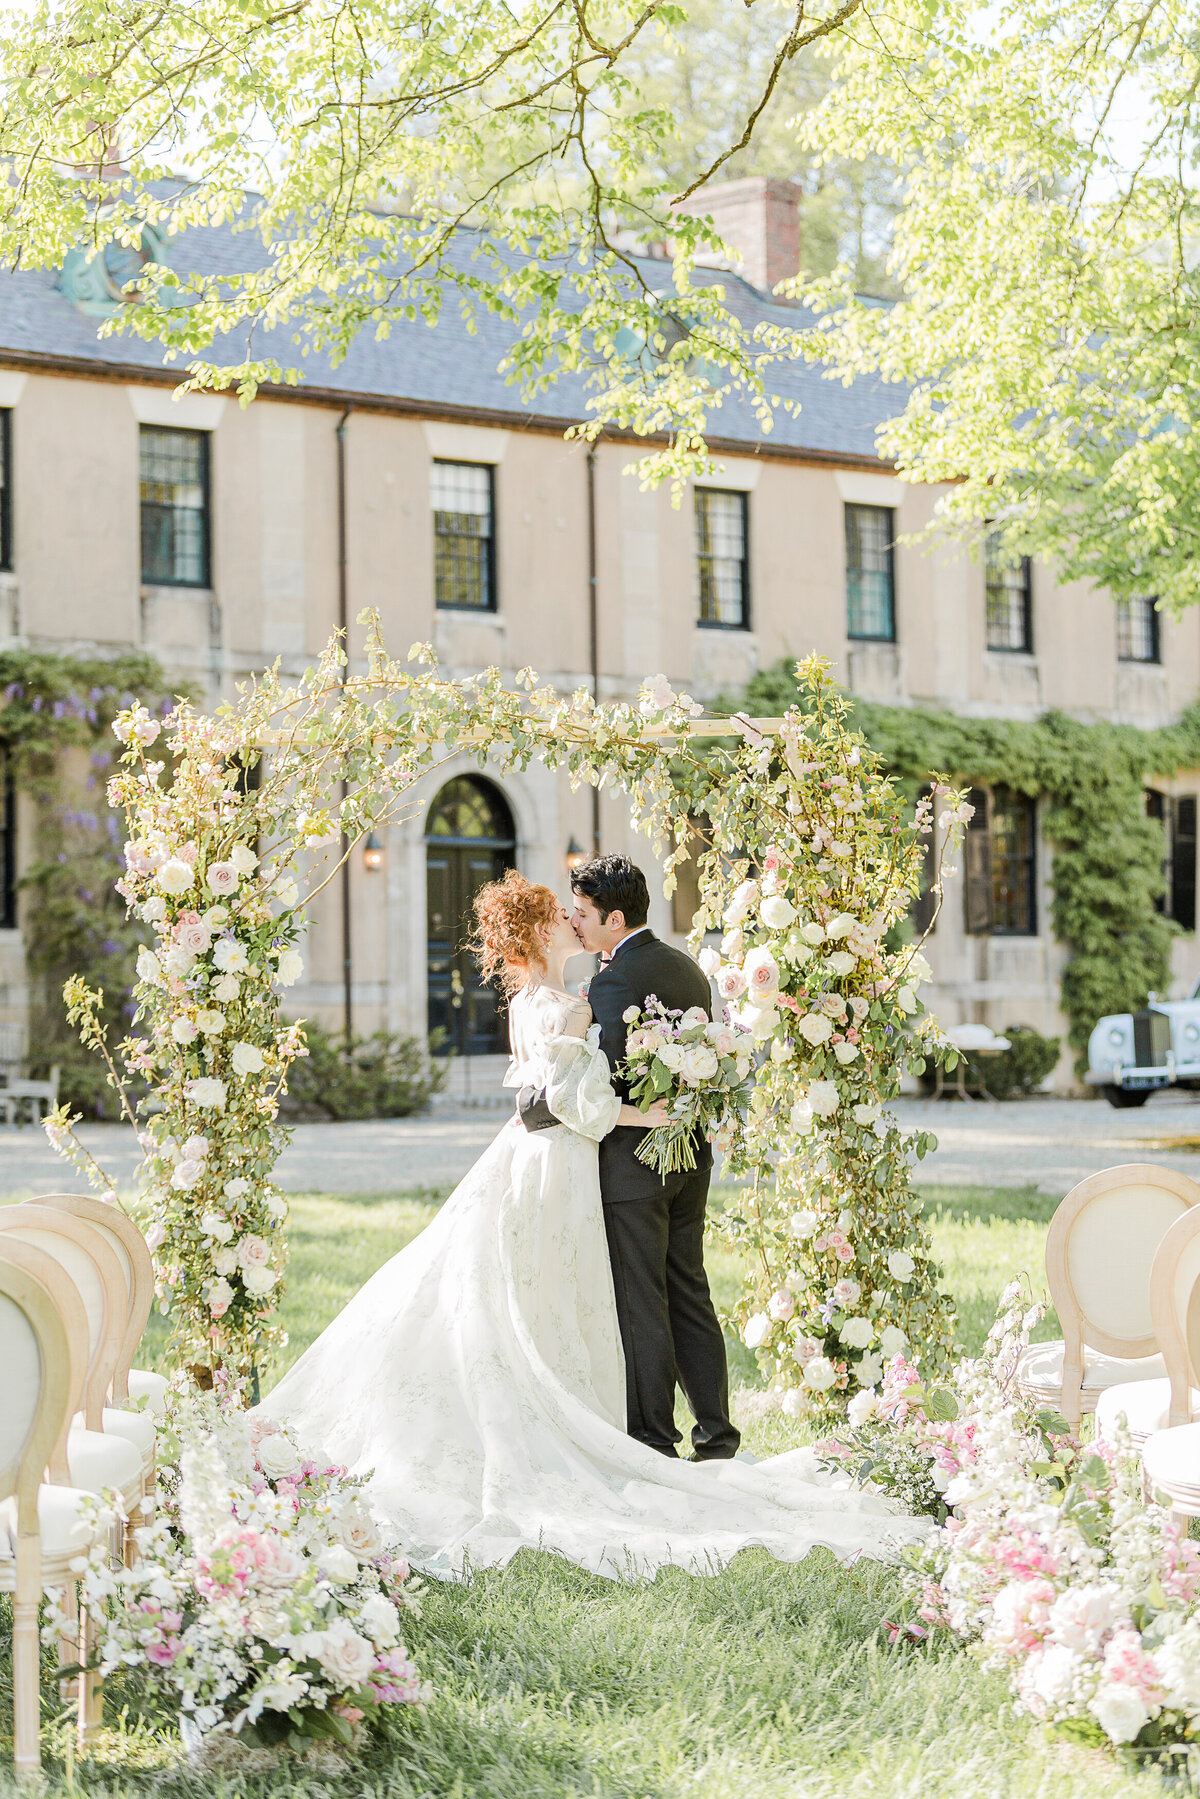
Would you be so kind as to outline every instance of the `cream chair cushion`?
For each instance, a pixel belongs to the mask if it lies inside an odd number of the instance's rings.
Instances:
[[[1082,1392],[1084,1410],[1091,1410],[1100,1393],[1117,1384],[1166,1378],[1166,1369],[1161,1355],[1132,1359],[1110,1356],[1085,1346]],[[1065,1346],[1061,1339],[1029,1345],[1020,1357],[1016,1374],[1017,1384],[1048,1404],[1057,1404],[1062,1392],[1062,1372]]]
[[[105,1407],[102,1412],[101,1427],[103,1433],[133,1444],[143,1462],[150,1462],[156,1450],[157,1431],[154,1419],[146,1413],[127,1411],[119,1408]],[[77,1413],[72,1421],[73,1428],[86,1429],[83,1413]]]
[[[1127,1429],[1135,1444],[1140,1445],[1151,1435],[1168,1427],[1171,1399],[1171,1384],[1169,1379],[1154,1380],[1150,1379],[1108,1387],[1098,1398],[1095,1409],[1095,1430],[1098,1438],[1115,1441],[1119,1416],[1124,1415]],[[1193,1390],[1190,1395],[1193,1416],[1200,1413],[1200,1394]]]
[[[128,1392],[131,1400],[146,1400],[149,1412],[160,1417],[166,1414],[167,1379],[159,1373],[131,1368],[128,1377]]]
[[[38,1487],[37,1509],[42,1551],[44,1557],[69,1556],[85,1551],[95,1539],[94,1531],[81,1515],[85,1502],[94,1502],[95,1493],[62,1486],[44,1484]],[[10,1564],[8,1579],[11,1583],[18,1524],[16,1496],[0,1501],[0,1585],[6,1584],[2,1564]]]
[[[133,1444],[122,1438],[84,1429],[70,1429],[67,1441],[68,1470],[72,1484],[94,1494],[109,1488],[119,1491],[140,1485],[143,1465],[141,1455]]]
[[[1191,1424],[1155,1433],[1149,1438],[1142,1450],[1143,1465],[1152,1485],[1160,1488],[1170,1496],[1200,1502],[1200,1424]]]

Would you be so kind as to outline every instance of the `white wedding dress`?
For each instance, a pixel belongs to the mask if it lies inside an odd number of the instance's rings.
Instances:
[[[822,1544],[840,1556],[892,1554],[898,1542],[917,1540],[930,1526],[902,1514],[880,1495],[826,1480],[807,1449],[759,1461],[677,1462],[633,1440],[624,1431],[625,1378],[599,1190],[597,1142],[614,1125],[619,1108],[594,1026],[585,1039],[569,1034],[581,1005],[549,988],[516,996],[511,1013],[513,1060],[505,1084],[542,1086],[561,1125],[532,1133],[512,1118],[423,1232],[373,1276],[263,1402],[262,1410],[358,1473],[373,1471],[368,1495],[417,1568],[438,1576],[505,1562],[524,1546],[545,1548],[605,1575],[650,1574],[667,1563],[709,1573],[751,1544],[791,1561]]]

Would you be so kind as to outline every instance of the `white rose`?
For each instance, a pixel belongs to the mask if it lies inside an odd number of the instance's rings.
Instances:
[[[895,994],[895,1002],[900,1011],[906,1015],[912,1015],[917,1009],[917,1001],[912,987],[906,984],[900,987]]]
[[[286,874],[275,881],[272,891],[277,901],[283,910],[291,910],[296,906],[299,896],[298,886],[294,878]]]
[[[836,1369],[831,1361],[824,1355],[817,1355],[805,1365],[803,1378],[806,1385],[816,1392],[826,1391],[833,1387],[838,1377]]]
[[[258,1467],[267,1478],[273,1481],[296,1474],[301,1466],[301,1458],[296,1448],[283,1432],[273,1432],[260,1439],[255,1453]]]
[[[245,843],[237,843],[230,851],[229,860],[241,877],[245,877],[254,872],[258,865],[258,857]]]
[[[833,953],[825,959],[825,964],[831,975],[837,978],[843,978],[852,972],[856,964],[857,958],[844,949]]]
[[[780,972],[777,961],[767,948],[759,948],[747,953],[743,963],[743,972],[749,997],[753,999],[765,999],[776,994],[779,988]]]
[[[372,1644],[353,1630],[346,1620],[338,1620],[330,1629],[318,1635],[317,1660],[334,1682],[345,1688],[357,1688],[364,1684],[375,1667],[375,1651]]]
[[[623,1021],[627,1024],[632,1024],[636,1022],[640,1015],[640,1009],[635,1003],[625,1009],[622,1015]]]
[[[226,974],[219,977],[213,984],[211,988],[211,996],[221,1004],[228,1004],[237,999],[240,991],[240,983],[235,976]]]
[[[210,1211],[201,1216],[199,1228],[202,1235],[208,1236],[221,1243],[228,1243],[234,1235],[234,1228],[229,1221],[216,1212]]]
[[[171,1175],[171,1185],[176,1189],[185,1191],[195,1186],[203,1176],[204,1168],[203,1162],[197,1159],[185,1158],[176,1165]]]
[[[714,1078],[719,1068],[719,1059],[713,1049],[707,1043],[697,1043],[686,1050],[681,1071],[689,1085],[700,1086]]]
[[[883,1377],[883,1360],[876,1352],[869,1352],[862,1355],[854,1365],[856,1379],[862,1387],[874,1387]]]
[[[747,1347],[754,1349],[761,1347],[771,1333],[772,1321],[766,1313],[760,1312],[751,1316],[744,1327],[742,1333],[743,1340]]]
[[[238,1271],[239,1259],[236,1249],[231,1247],[224,1247],[214,1251],[211,1259],[214,1270],[218,1276],[226,1278],[231,1276]]]
[[[764,925],[774,931],[787,929],[794,922],[796,915],[795,908],[783,894],[773,894],[763,899],[760,908],[760,917]]]
[[[194,870],[189,864],[178,858],[171,858],[158,869],[155,876],[156,883],[164,893],[176,897],[183,895],[191,888],[194,882]]]
[[[789,1222],[789,1231],[795,1237],[802,1240],[814,1235],[819,1223],[819,1216],[816,1211],[806,1208],[801,1208],[794,1212]]]
[[[1144,1702],[1133,1688],[1123,1684],[1104,1683],[1090,1702],[1089,1708],[1110,1740],[1117,1744],[1133,1742],[1151,1716]],[[1048,1650],[1046,1658],[1054,1652]]]
[[[224,1112],[227,1095],[227,1091],[224,1081],[210,1077],[199,1077],[186,1082],[183,1088],[184,1097],[197,1107]]]
[[[290,987],[298,981],[304,972],[304,961],[301,952],[294,948],[287,948],[279,954],[277,966],[276,983],[281,987]]]
[[[234,1290],[226,1279],[220,1278],[210,1284],[207,1290],[206,1297],[210,1310],[215,1317],[220,1317],[228,1308],[235,1296]]]
[[[358,1500],[349,1500],[330,1523],[331,1533],[353,1554],[361,1561],[369,1561],[383,1553],[384,1544],[378,1525],[367,1508]]]
[[[807,1394],[800,1388],[792,1388],[785,1393],[782,1403],[782,1410],[786,1416],[793,1418],[804,1416],[810,1410],[810,1402]]]
[[[697,958],[698,965],[703,973],[710,979],[716,974],[721,964],[719,952],[709,945],[701,949]]]
[[[812,1131],[814,1122],[812,1107],[806,1098],[797,1101],[791,1108],[789,1114],[789,1122],[792,1128],[800,1135],[807,1135]]]
[[[250,1267],[243,1270],[241,1278],[246,1292],[255,1298],[264,1298],[271,1292],[279,1277],[276,1271],[263,1267]]]
[[[288,1215],[288,1203],[282,1192],[268,1191],[265,1196],[264,1203],[269,1214],[275,1221],[282,1221]]]
[[[859,1053],[856,1045],[844,1041],[834,1045],[834,1055],[839,1064],[847,1066],[855,1060]]]
[[[165,901],[161,896],[153,895],[146,899],[141,908],[141,917],[148,922],[156,922],[165,918],[167,910]]]
[[[208,930],[213,934],[227,921],[229,914],[229,909],[223,905],[218,904],[210,907],[202,914],[202,921]]]
[[[852,931],[858,928],[858,921],[850,914],[843,912],[835,917],[825,928],[825,938],[829,941],[837,940],[845,937]]]
[[[201,1134],[190,1134],[182,1145],[182,1153],[185,1158],[203,1161],[207,1156],[210,1148],[209,1138]]]
[[[732,896],[724,914],[724,923],[729,927],[736,927],[741,924],[758,901],[759,889],[757,882],[748,880],[739,885]]]
[[[656,1052],[658,1060],[672,1073],[678,1073],[683,1066],[685,1052],[682,1045],[675,1043],[664,1043]]]
[[[800,934],[807,945],[814,947],[819,946],[825,939],[825,929],[817,922],[808,922],[800,926]]]
[[[880,1114],[880,1107],[878,1103],[867,1104],[863,1103],[853,1106],[853,1114],[854,1122],[865,1129],[874,1125]]]
[[[836,1084],[831,1081],[816,1081],[809,1084],[806,1097],[814,1114],[821,1117],[832,1117],[837,1111],[839,1103],[839,1094]]]
[[[254,1045],[244,1041],[240,1041],[234,1044],[232,1052],[232,1065],[235,1073],[242,1077],[259,1072],[265,1067],[265,1061],[262,1051]]]
[[[223,1031],[226,1023],[225,1016],[219,1009],[209,1008],[202,1011],[197,1015],[196,1024],[199,1030],[207,1035],[216,1035]]]
[[[873,1330],[870,1319],[865,1317],[851,1317],[846,1320],[839,1331],[840,1338],[849,1348],[859,1350],[866,1349],[871,1341]]]
[[[225,1183],[223,1190],[226,1197],[235,1201],[245,1198],[250,1192],[250,1183],[243,1178],[236,1178]]]
[[[901,1250],[892,1252],[887,1256],[887,1268],[893,1279],[901,1283],[907,1282],[911,1277],[916,1267],[912,1257],[906,1252]]]
[[[380,1593],[371,1593],[362,1605],[357,1620],[366,1633],[377,1646],[392,1646],[399,1638],[399,1614],[396,1606]]]
[[[1048,1621],[1048,1635],[1051,1640],[1071,1649],[1088,1654],[1096,1653],[1105,1636],[1124,1614],[1117,1587],[1095,1584],[1088,1584],[1070,1588],[1059,1594],[1050,1609]],[[1160,1660],[1160,1652],[1156,1652],[1156,1661]]]
[[[149,984],[157,984],[161,981],[163,973],[159,958],[155,952],[143,946],[137,952],[136,968],[138,979]]]
[[[234,938],[229,937],[218,940],[213,951],[213,963],[221,973],[243,973],[248,966],[248,957],[244,946]]]
[[[802,1017],[799,1021],[797,1028],[800,1034],[813,1048],[826,1043],[832,1035],[833,1028],[832,1021],[824,1014],[813,1012]]]
[[[861,1428],[878,1414],[878,1400],[873,1388],[861,1388],[850,1401],[847,1408],[848,1421],[855,1428]]]
[[[198,1033],[198,1026],[190,1017],[182,1016],[177,1018],[172,1022],[171,1031],[174,1041],[182,1046],[190,1045],[195,1039]]]
[[[338,1583],[347,1583],[358,1578],[360,1570],[358,1561],[344,1545],[339,1542],[334,1542],[327,1545],[320,1550],[317,1557],[321,1571],[328,1579]]]
[[[1194,1718],[1200,1711],[1200,1629],[1194,1616],[1155,1648],[1155,1661],[1165,1693],[1166,1704],[1169,1709],[1181,1711]],[[1051,1613],[1052,1622],[1057,1608],[1057,1602]]]
[[[889,1325],[884,1328],[880,1335],[880,1346],[885,1357],[889,1359],[901,1354],[907,1346],[908,1340],[905,1332],[895,1325]]]

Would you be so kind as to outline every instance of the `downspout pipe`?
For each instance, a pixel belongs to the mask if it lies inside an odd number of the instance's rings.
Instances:
[[[354,407],[347,404],[336,425],[336,469],[338,550],[337,621],[347,659],[341,669],[341,685],[344,692],[349,672],[346,444],[348,420]],[[348,840],[344,832],[341,839],[340,895],[341,899],[344,1053],[349,1057],[353,1023],[352,977],[353,963],[350,862]],[[344,802],[349,792],[348,780],[344,775],[340,784],[340,796]]]
[[[591,688],[594,701],[598,706],[600,697],[598,584],[597,555],[596,468],[597,448],[593,443],[587,453],[588,595],[589,657]],[[601,847],[601,813],[599,788],[593,785],[591,792],[592,855],[599,855]]]

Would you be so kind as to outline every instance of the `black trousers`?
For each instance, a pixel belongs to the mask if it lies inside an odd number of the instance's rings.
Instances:
[[[665,1455],[674,1456],[681,1435],[674,1422],[675,1387],[678,1381],[696,1421],[691,1437],[698,1458],[728,1459],[736,1454],[741,1438],[729,1419],[727,1360],[722,1332],[713,1306],[703,1260],[703,1239],[710,1170],[668,1176],[659,1196],[605,1204],[603,1209],[614,1279],[617,1311],[627,1371],[627,1428],[630,1435]]]

